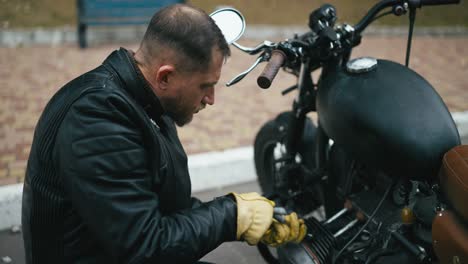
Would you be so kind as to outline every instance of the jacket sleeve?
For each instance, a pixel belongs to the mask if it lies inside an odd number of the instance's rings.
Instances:
[[[88,94],[75,102],[62,123],[56,139],[55,160],[63,179],[63,183],[72,205],[108,253],[114,257],[116,262],[133,263],[192,263],[224,242],[234,240],[236,231],[236,205],[231,199],[223,197],[171,215],[160,215],[158,195],[152,190],[152,182],[155,176],[149,174],[147,152],[139,126],[134,108],[120,94],[98,92]]]
[[[193,209],[198,207],[202,205],[204,203],[201,200],[195,197],[191,197],[191,208],[193,208]]]

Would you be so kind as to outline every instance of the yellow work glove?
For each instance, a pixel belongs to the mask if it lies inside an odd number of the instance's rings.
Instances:
[[[275,204],[274,202],[256,193],[252,192],[253,193],[236,194],[238,193],[229,193],[235,197],[237,205],[237,231],[236,236],[237,240],[245,240],[250,245],[256,245],[270,226],[273,220],[273,208]]]
[[[296,213],[292,213],[284,217],[285,221],[285,223],[289,226],[291,231],[289,236],[288,239],[290,242],[296,243],[300,243],[304,238],[307,232],[307,228],[305,224],[303,219],[299,219]]]
[[[271,226],[265,233],[261,240],[264,243],[270,246],[276,247],[291,242],[296,243],[300,243],[304,238],[306,234],[307,230],[306,226],[304,223],[303,219],[298,219],[297,214],[293,212],[292,214],[282,216],[284,222],[280,222],[274,219]]]
[[[265,233],[261,239],[261,242],[270,246],[276,247],[281,245],[287,243],[287,239],[289,238],[290,230],[287,224],[280,223],[280,222],[275,219],[274,218],[272,224],[270,227]]]

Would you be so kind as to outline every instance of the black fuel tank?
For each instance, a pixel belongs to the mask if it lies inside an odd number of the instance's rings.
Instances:
[[[351,73],[340,67],[327,71],[319,82],[317,101],[317,106],[321,125],[330,138],[340,145],[348,152],[363,162],[382,168],[392,175],[412,178],[435,177],[439,169],[443,154],[454,146],[460,144],[459,134],[454,122],[446,106],[436,91],[422,76],[400,64],[386,60],[377,60],[377,67],[369,72],[361,73]]]

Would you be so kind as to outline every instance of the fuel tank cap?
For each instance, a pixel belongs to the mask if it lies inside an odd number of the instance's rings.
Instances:
[[[377,67],[377,59],[376,59],[372,57],[359,57],[361,58],[356,58],[351,60],[347,62],[346,67],[347,71],[350,73],[362,73],[371,71]]]

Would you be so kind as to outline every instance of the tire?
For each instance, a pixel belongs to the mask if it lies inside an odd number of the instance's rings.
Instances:
[[[275,147],[278,142],[283,142],[286,135],[287,128],[289,121],[293,116],[293,112],[283,112],[277,116],[274,120],[271,120],[264,124],[257,134],[254,143],[254,155],[255,167],[259,184],[263,193],[263,194],[272,195],[275,193],[275,179],[274,158],[273,154]],[[310,119],[311,118],[306,118],[306,122],[302,139],[302,143],[299,152],[302,157],[304,165],[311,170],[315,167],[315,156],[314,152],[315,146],[314,142],[315,138],[316,128]]]
[[[271,197],[275,195],[275,180],[274,155],[273,155],[275,147],[278,142],[283,143],[285,138],[289,121],[293,116],[292,112],[283,112],[274,119],[269,121],[263,125],[255,137],[254,146],[254,155],[255,167],[259,184],[264,195],[268,197]],[[311,120],[307,117],[302,139],[302,143],[299,150],[302,157],[303,163],[308,169],[312,170],[315,166],[315,143],[314,145],[316,129]],[[272,252],[277,250],[259,242],[257,246],[260,253],[266,262],[270,264],[275,264],[280,263],[277,258]]]

